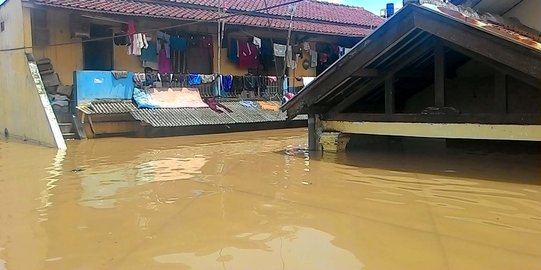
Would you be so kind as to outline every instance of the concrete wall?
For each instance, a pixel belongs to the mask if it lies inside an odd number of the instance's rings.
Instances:
[[[30,73],[24,47],[32,47],[29,10],[23,8],[20,0],[9,0],[0,7],[0,22],[4,22],[5,31],[0,32],[0,111],[0,132],[8,131],[10,137],[19,138],[54,147],[58,147],[58,142],[55,138],[50,125],[50,117],[47,113],[53,110],[47,111],[43,104],[42,98]],[[1,51],[6,49],[10,51]]]
[[[503,15],[506,17],[513,17],[519,19],[523,24],[535,29],[541,32],[541,1],[537,0],[524,0],[514,8],[505,14]]]
[[[62,83],[66,85],[73,85],[73,71],[79,69],[83,69],[83,59],[81,39],[77,38],[71,39],[70,27],[69,12],[65,12],[56,10],[47,10],[47,26],[49,30],[49,44],[72,43],[67,45],[57,46],[51,46],[40,48],[34,48],[33,51],[36,60],[44,58],[50,58],[55,71],[57,72]]]

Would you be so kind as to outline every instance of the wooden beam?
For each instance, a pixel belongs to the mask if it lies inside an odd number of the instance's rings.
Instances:
[[[434,66],[434,79],[435,101],[435,107],[445,107],[445,48],[441,42],[437,42],[435,47],[434,54],[435,63]]]
[[[394,74],[392,74],[385,79],[385,110],[386,114],[394,114],[395,112],[395,89],[394,78],[395,80]]]
[[[339,113],[349,107],[374,88],[382,84],[386,77],[397,72],[408,65],[413,61],[429,53],[432,49],[434,45],[434,40],[430,40],[425,42],[421,45],[417,47],[411,47],[408,51],[404,52],[402,57],[396,60],[396,64],[392,66],[389,70],[384,71],[384,76],[380,77],[376,77],[366,84],[348,96],[341,102],[328,112],[328,114],[332,114]]]
[[[357,77],[376,77],[381,76],[381,72],[375,69],[360,69],[352,74],[352,76]]]
[[[509,124],[532,125],[541,125],[541,115],[537,114],[513,114],[491,113],[466,114],[446,115],[435,115],[413,114],[392,114],[392,115],[380,113],[381,114],[353,113],[343,113],[330,116],[324,116],[323,120],[355,122],[399,122],[422,123],[468,123],[491,124]]]
[[[507,113],[507,76],[506,74],[502,72],[496,71],[495,74],[495,82],[494,88],[495,86],[494,92],[495,90],[494,96],[495,112],[500,113]]]
[[[384,135],[387,136],[406,136],[411,137],[434,138],[473,139],[500,140],[529,141],[541,141],[541,125],[509,125],[487,124],[458,124],[440,123],[436,124],[432,123],[409,123],[397,122],[393,123],[371,122],[354,122],[332,121],[323,121],[323,130],[354,134]]]

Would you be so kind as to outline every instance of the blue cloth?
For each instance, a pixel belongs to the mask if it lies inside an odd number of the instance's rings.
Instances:
[[[187,77],[188,84],[191,85],[198,85],[202,84],[202,76],[198,74],[189,74]]]
[[[179,36],[171,36],[170,39],[170,45],[171,49],[176,50],[184,51],[186,50],[188,46],[188,42],[187,39]]]
[[[238,44],[236,39],[232,39],[230,40],[229,53],[229,57],[230,61],[234,63],[238,63]]]
[[[251,101],[241,101],[239,102],[242,106],[246,107],[251,108],[257,108],[257,106],[255,102]]]
[[[134,88],[133,97],[134,100],[138,107],[138,108],[143,109],[143,108],[150,109],[158,108],[158,106],[151,104],[150,97],[147,93],[137,88]]]
[[[232,88],[233,82],[233,76],[231,75],[223,75],[221,80],[222,86],[223,91],[228,92],[230,92]]]
[[[144,61],[156,62],[158,61],[157,52],[157,45],[155,41],[150,41],[149,43],[148,41],[148,46],[146,49],[142,49],[140,57],[141,60]]]

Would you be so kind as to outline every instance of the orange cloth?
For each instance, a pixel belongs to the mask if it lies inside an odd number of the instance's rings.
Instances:
[[[278,103],[274,102],[262,101],[257,101],[258,105],[264,110],[273,111],[279,111],[279,107],[280,107]]]

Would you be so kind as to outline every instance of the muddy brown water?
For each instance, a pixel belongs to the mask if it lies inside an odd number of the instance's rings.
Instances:
[[[541,199],[540,160],[537,154],[506,153],[457,150],[442,154],[381,150],[365,150],[336,155],[311,156],[296,148],[304,148],[306,130],[293,130],[154,139],[118,138],[68,142],[69,150],[65,152],[9,141],[0,141],[0,269],[312,269],[541,269]]]

